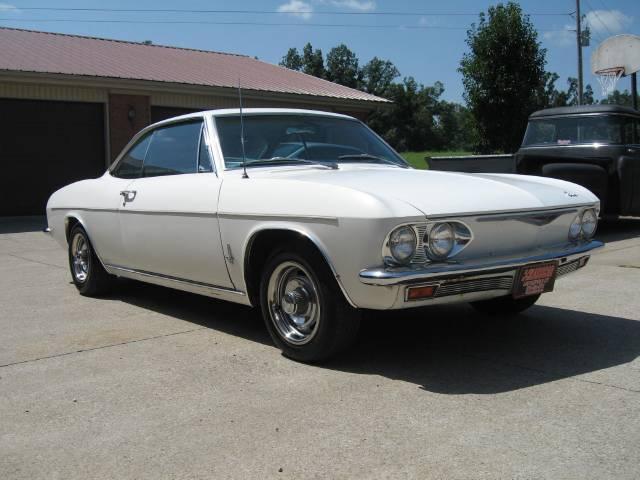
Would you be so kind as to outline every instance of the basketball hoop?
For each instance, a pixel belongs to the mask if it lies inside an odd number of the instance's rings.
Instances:
[[[625,71],[625,67],[613,67],[599,70],[594,72],[597,76],[598,81],[601,87],[603,96],[611,94],[614,90],[618,81],[623,75]]]

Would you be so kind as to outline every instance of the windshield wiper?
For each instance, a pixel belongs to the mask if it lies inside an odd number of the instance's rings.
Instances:
[[[381,157],[374,155],[364,153],[362,154],[351,154],[341,155],[337,158],[341,160],[352,159],[375,160],[384,163],[391,164],[397,166],[401,168],[405,168],[405,167],[391,160]]]
[[[257,159],[246,162],[247,166],[259,164],[281,164],[285,163],[296,164],[305,164],[321,166],[326,168],[333,169],[339,169],[337,163],[333,162],[328,162],[328,163],[317,161],[305,159],[299,159],[284,157],[273,157],[268,159]]]

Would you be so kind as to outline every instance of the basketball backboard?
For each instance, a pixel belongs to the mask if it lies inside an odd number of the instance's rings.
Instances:
[[[623,34],[610,37],[606,39],[596,48],[591,57],[591,69],[594,74],[598,75],[598,79],[602,87],[603,95],[611,93],[620,77],[630,75],[640,70],[640,36],[628,34]]]

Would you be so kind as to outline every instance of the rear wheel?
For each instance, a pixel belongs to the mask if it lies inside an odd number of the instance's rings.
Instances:
[[[481,301],[471,302],[471,306],[478,311],[484,314],[499,316],[511,316],[520,313],[534,305],[541,295],[534,295],[517,299],[510,296],[505,296]]]
[[[80,294],[87,296],[97,296],[106,293],[110,289],[112,282],[112,276],[107,273],[98,259],[86,233],[82,226],[78,225],[72,229],[70,236],[70,240],[68,249],[69,263],[72,279]]]
[[[261,307],[266,326],[274,342],[282,351],[285,356],[304,362],[316,362],[328,359],[348,347],[356,337],[360,321],[359,313],[347,303],[324,259],[311,247],[291,246],[271,255],[262,274],[260,290]]]

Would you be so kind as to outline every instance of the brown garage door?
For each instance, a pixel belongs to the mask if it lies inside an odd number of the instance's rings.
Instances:
[[[0,216],[29,215],[44,215],[47,200],[51,193],[63,186],[78,180],[98,177],[105,172],[104,113],[102,104],[87,103],[4,99],[0,99]]]

